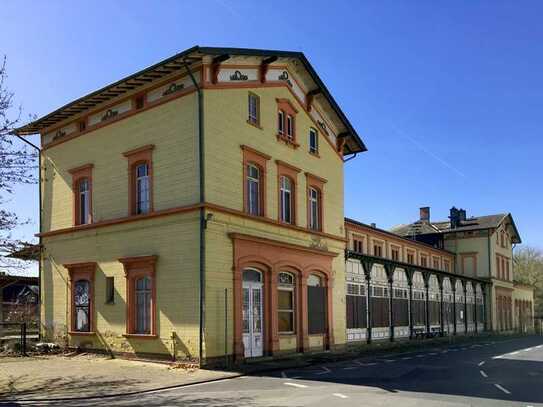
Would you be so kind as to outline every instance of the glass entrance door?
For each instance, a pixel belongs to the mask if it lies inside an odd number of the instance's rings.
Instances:
[[[262,281],[260,272],[253,270],[246,270],[243,276],[243,307],[242,311],[243,325],[243,340],[246,358],[263,356],[263,306]]]

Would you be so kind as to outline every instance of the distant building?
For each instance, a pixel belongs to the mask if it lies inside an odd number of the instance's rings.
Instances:
[[[390,230],[398,235],[455,253],[455,267],[459,275],[476,277],[486,280],[489,284],[489,329],[500,331],[524,330],[533,328],[533,288],[515,283],[513,261],[513,246],[522,242],[511,213],[468,217],[465,209],[451,208],[448,221],[431,221],[430,216],[430,207],[420,208],[420,219],[414,223],[396,226]]]

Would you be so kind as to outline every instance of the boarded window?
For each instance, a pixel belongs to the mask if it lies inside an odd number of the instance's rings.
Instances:
[[[320,279],[316,276],[310,275],[308,279],[308,334],[321,334],[326,332],[326,288],[322,286]]]
[[[347,286],[346,306],[347,324],[347,329],[366,328],[367,326],[367,312],[365,290],[365,285],[348,283]]]

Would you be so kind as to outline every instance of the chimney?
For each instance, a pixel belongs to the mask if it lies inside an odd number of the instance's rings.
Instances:
[[[460,222],[465,221],[466,221],[466,210],[464,209],[460,209],[458,210],[459,220]]]
[[[430,222],[430,207],[421,207],[420,210],[420,221],[423,222]]]
[[[449,215],[450,223],[450,228],[453,229],[455,229],[458,225],[459,227],[459,211],[456,207],[452,207],[450,210],[450,217]]]
[[[371,228],[376,228],[376,223],[372,223],[370,224]]]

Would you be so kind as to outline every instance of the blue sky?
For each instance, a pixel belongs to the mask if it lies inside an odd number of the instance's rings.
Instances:
[[[445,219],[451,206],[464,207],[470,216],[512,211],[525,244],[543,247],[541,164],[543,109],[543,31],[541,2],[469,1],[441,2],[427,1],[245,2],[229,0],[139,2],[135,1],[49,2],[3,0],[0,10],[0,54],[8,55],[9,85],[27,113],[43,115],[69,101],[194,45],[245,47],[304,51],[370,149],[346,165],[345,215],[385,228],[417,218],[419,206],[432,206],[432,219]],[[37,219],[37,188],[19,188],[9,204],[23,216]],[[37,221],[18,232],[21,237],[30,238],[37,227]]]

